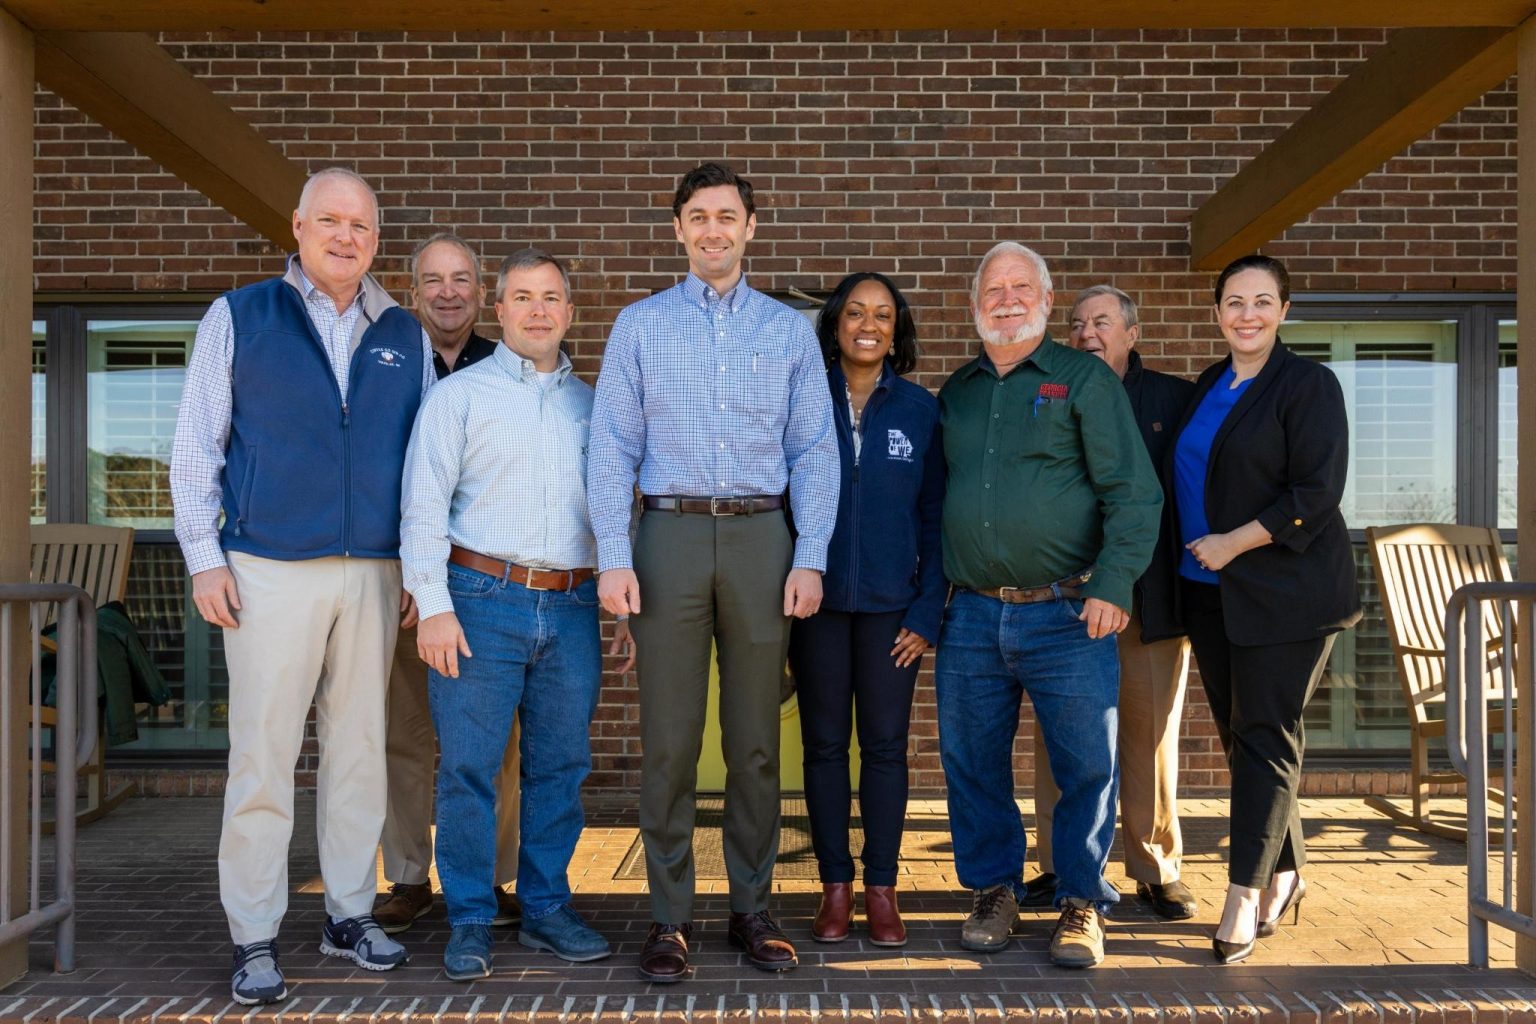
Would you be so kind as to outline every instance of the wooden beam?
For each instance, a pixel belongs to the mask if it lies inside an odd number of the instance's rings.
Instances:
[[[306,176],[304,167],[288,159],[215,94],[178,63],[149,36],[137,33],[51,32],[37,35],[36,80],[285,250],[294,246],[290,218]]]
[[[1216,192],[1195,212],[1191,224],[1191,261],[1197,269],[1214,270],[1268,242],[1510,76],[1516,69],[1516,32],[1494,28],[1402,29]]]
[[[33,33],[0,11],[0,582],[26,583],[30,565],[31,348],[32,338],[34,139]],[[10,869],[11,917],[20,917],[27,909],[28,820],[26,746],[29,699],[25,605],[14,607],[11,639],[10,692],[0,692],[0,699],[10,703],[12,729],[9,740],[12,762],[0,776],[0,784],[9,789]],[[6,986],[27,972],[27,941],[25,937],[0,948],[0,986]]]
[[[1536,518],[1536,19],[1529,20],[1518,30],[1517,159],[1517,422],[1522,426],[1517,432],[1517,551],[1526,556],[1517,559],[1517,576],[1522,582],[1536,580]],[[1519,913],[1531,914],[1536,902],[1532,856],[1536,854],[1536,793],[1531,790],[1529,770],[1521,770],[1516,805],[1516,862],[1520,867],[1516,884],[1516,907]],[[1521,688],[1517,694],[1517,743],[1527,752],[1536,735],[1536,695],[1526,683],[1522,664],[1515,675]],[[1527,975],[1536,975],[1536,939],[1516,933],[1516,964]],[[1521,661],[1531,658],[1536,626],[1527,615],[1518,621],[1517,656]]]
[[[732,30],[956,29],[990,31],[1050,28],[1193,28],[1388,27],[1472,25],[1515,27],[1536,6],[1529,0],[1293,0],[1038,0],[1028,4],[975,0],[935,3],[930,0],[890,0],[880,5],[861,0],[719,0],[705,5],[692,0],[636,0],[630,3],[594,0],[457,0],[451,17],[453,31],[572,31],[621,30],[715,31]],[[442,10],[418,0],[375,0],[359,5],[293,0],[2,0],[5,7],[34,29],[51,31],[388,30],[444,30]]]

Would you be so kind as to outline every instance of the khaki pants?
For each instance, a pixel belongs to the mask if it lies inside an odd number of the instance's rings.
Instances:
[[[389,680],[387,759],[388,802],[381,843],[385,876],[391,883],[427,884],[433,859],[433,822],[436,739],[429,711],[427,667],[417,654],[416,629],[400,630]],[[519,730],[515,722],[497,781],[496,821],[497,841],[496,886],[515,882],[517,875],[519,832]]]
[[[369,914],[375,893],[375,852],[385,813],[385,705],[390,656],[398,629],[401,571],[398,561],[338,557],[286,562],[230,552],[228,559],[240,595],[239,628],[223,632],[229,679],[229,766],[219,858],[220,893],[235,944],[246,944],[275,938],[288,905],[288,848],[293,828],[294,773],[312,700],[316,708],[319,745],[317,831],[326,909],[335,919]]]
[[[1118,758],[1120,769],[1120,814],[1126,873],[1133,881],[1162,885],[1179,879],[1182,844],[1177,808],[1178,737],[1188,671],[1190,647],[1187,638],[1177,637],[1145,644],[1140,641],[1141,622],[1135,615],[1117,641],[1121,674],[1119,704]],[[1035,793],[1037,859],[1043,872],[1053,872],[1052,815],[1059,794],[1052,777],[1038,725],[1035,731]]]

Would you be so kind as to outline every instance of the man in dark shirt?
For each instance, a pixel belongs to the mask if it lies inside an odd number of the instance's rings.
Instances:
[[[1173,614],[1174,562],[1167,548],[1170,509],[1165,503],[1162,530],[1150,567],[1135,584],[1130,624],[1117,638],[1120,675],[1118,748],[1122,842],[1127,875],[1136,882],[1137,893],[1160,916],[1173,921],[1192,917],[1198,908],[1192,892],[1180,879],[1182,843],[1177,810],[1178,738],[1191,648]],[[1075,348],[1101,358],[1121,379],[1153,466],[1160,465],[1195,386],[1188,380],[1144,368],[1134,348],[1140,334],[1136,305],[1126,293],[1103,283],[1079,292],[1070,320],[1070,341]],[[1057,793],[1037,725],[1035,749],[1035,801],[1038,859],[1043,873],[1026,883],[1025,905],[1048,906],[1054,901],[1056,885],[1052,854],[1052,822]]]
[[[955,588],[941,631],[936,676],[940,738],[958,880],[973,891],[973,911],[960,930],[962,947],[982,951],[1002,950],[1010,940],[1023,890],[1024,831],[1014,800],[1012,756],[1021,696],[1027,690],[1042,728],[1054,776],[1062,789],[1055,816],[1058,921],[1051,942],[1052,961],[1066,967],[1089,967],[1103,959],[1102,914],[1119,896],[1102,876],[1113,838],[1116,785],[1115,745],[1119,671],[1114,638],[1128,624],[1133,585],[1148,564],[1158,531],[1162,495],[1120,382],[1100,359],[1054,343],[1045,332],[1053,298],[1048,268],[1036,252],[1004,241],[982,258],[972,293],[972,314],[985,351],[952,375],[939,394],[948,477],[943,526],[945,571]]]
[[[381,840],[385,877],[391,884],[389,893],[375,908],[374,917],[387,933],[404,932],[433,905],[430,880],[436,741],[428,705],[427,666],[417,654],[417,629],[400,629],[389,682],[388,730],[386,747],[388,803]],[[436,373],[439,380],[494,353],[498,345],[473,330],[484,305],[485,294],[478,256],[465,240],[451,233],[438,233],[419,244],[412,258],[412,304],[432,343]],[[514,728],[497,783],[497,860],[495,880],[498,908],[494,924],[507,927],[521,922],[520,905],[508,886],[516,880],[518,848],[518,798],[519,756],[518,735]]]

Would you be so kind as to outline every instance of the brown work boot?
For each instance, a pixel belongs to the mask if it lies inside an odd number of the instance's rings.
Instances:
[[[386,934],[396,934],[406,931],[419,918],[428,912],[434,903],[430,883],[415,884],[401,883],[392,883],[389,893],[376,906],[373,911],[374,919]]]
[[[793,945],[766,909],[749,914],[731,913],[730,917],[728,937],[731,944],[745,951],[749,962],[760,969],[768,971],[783,971],[797,967],[798,959]]]
[[[649,930],[639,958],[638,969],[640,976],[649,982],[665,984],[681,981],[691,973],[688,958],[688,944],[691,933],[691,924],[685,923],[676,925],[653,922]]]
[[[896,893],[893,886],[874,886],[866,885],[864,891],[864,902],[865,918],[871,943],[878,946],[896,947],[905,945],[907,941],[907,932],[898,910]]]
[[[853,914],[852,899],[852,884],[847,882],[823,883],[823,892],[811,930],[812,938],[818,942],[830,943],[843,941],[848,936]]]
[[[1091,901],[1069,897],[1064,902],[1050,943],[1050,958],[1055,965],[1070,968],[1084,968],[1096,965],[1102,961],[1104,954],[1104,935],[1102,917]]]

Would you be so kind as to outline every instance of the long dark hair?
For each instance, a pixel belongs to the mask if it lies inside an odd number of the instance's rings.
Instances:
[[[919,354],[916,337],[915,322],[908,303],[902,293],[890,279],[878,272],[857,272],[843,278],[826,301],[818,317],[816,330],[824,357],[829,366],[840,358],[840,350],[837,337],[837,326],[852,291],[861,283],[868,280],[874,280],[886,288],[892,297],[896,313],[892,348],[886,359],[896,374],[903,375],[909,373],[916,367]]]

